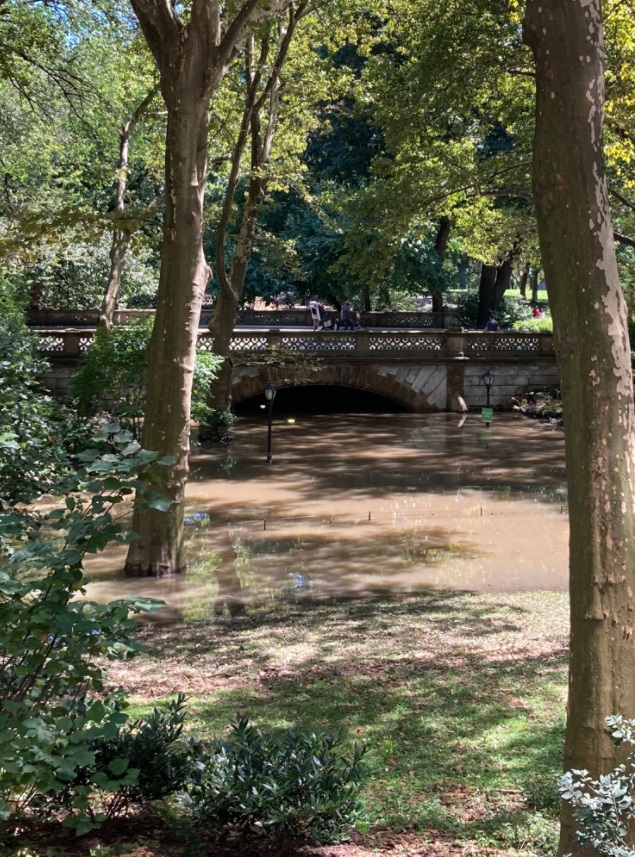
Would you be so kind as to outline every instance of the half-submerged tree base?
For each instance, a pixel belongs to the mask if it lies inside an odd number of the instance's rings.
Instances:
[[[139,538],[131,543],[125,566],[125,575],[131,577],[162,577],[185,572],[186,568],[185,554],[183,544],[183,504],[181,503],[175,507],[174,512],[162,512],[155,510],[146,510],[133,521],[133,530],[139,534]]]
[[[564,768],[587,768],[594,776],[612,769],[619,760],[604,719],[611,714],[635,715],[635,430],[631,361],[626,309],[618,277],[603,160],[602,128],[604,91],[602,22],[600,0],[528,0],[523,37],[535,55],[537,95],[533,188],[542,257],[554,323],[554,335],[562,386],[570,517],[571,650],[568,710]],[[586,854],[576,840],[574,819],[566,806],[562,815],[560,853]]]

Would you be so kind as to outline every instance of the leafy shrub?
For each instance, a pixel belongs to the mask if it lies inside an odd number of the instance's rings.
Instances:
[[[584,846],[590,846],[599,854],[608,857],[632,857],[635,853],[629,845],[630,835],[635,817],[635,751],[628,756],[627,763],[619,766],[609,773],[594,780],[587,770],[573,770],[566,773],[560,780],[560,797],[573,807],[578,826],[577,832],[580,843]],[[606,718],[607,725],[617,746],[624,744],[635,745],[635,720],[625,720],[619,715]]]
[[[0,449],[0,501],[30,502],[42,494],[52,490],[59,479],[70,471],[69,452],[76,452],[89,439],[88,426],[60,403],[48,396],[38,381],[38,375],[47,365],[38,357],[34,338],[18,314],[9,312],[3,315],[4,305],[0,301],[0,433],[12,438]]]
[[[339,739],[329,735],[293,731],[265,732],[254,728],[244,716],[232,723],[232,734],[228,740],[216,740],[198,762],[188,796],[188,806],[192,816],[220,837],[229,834],[245,836],[258,835],[279,839],[308,839],[314,841],[327,841],[340,837],[361,814],[357,795],[367,775],[362,762],[365,750],[356,745],[349,756],[342,754]]]
[[[210,408],[207,414],[200,420],[199,431],[199,439],[201,442],[214,441],[222,441],[231,440],[232,436],[232,429],[237,419],[229,407],[222,411],[215,410]]]
[[[503,328],[512,327],[519,321],[531,318],[531,308],[527,302],[518,296],[510,295],[504,295],[495,313],[497,319]],[[463,321],[472,326],[476,325],[478,315],[479,297],[478,291],[463,292],[457,303],[457,312]]]
[[[165,798],[183,788],[192,769],[193,742],[185,740],[182,735],[185,716],[185,696],[180,694],[169,702],[165,710],[155,708],[151,716],[119,724],[115,733],[98,735],[88,746],[93,758],[90,763],[78,768],[74,780],[47,802],[47,806],[70,808],[77,803],[77,795],[92,785],[108,792],[102,802],[106,818],[113,818],[125,812],[133,804],[143,804]]]
[[[122,425],[138,437],[143,413],[147,377],[146,352],[152,330],[153,319],[149,318],[126,325],[116,325],[109,329],[103,327],[96,330],[92,346],[82,354],[80,369],[71,380],[71,393],[83,413],[94,413],[100,410],[111,412]]]
[[[81,769],[95,764],[98,741],[114,739],[127,720],[117,697],[104,692],[104,671],[97,661],[97,657],[126,657],[132,650],[130,635],[134,625],[128,614],[153,606],[137,598],[101,604],[75,599],[85,583],[82,568],[84,554],[101,551],[110,541],[127,542],[132,538],[112,517],[112,509],[141,486],[146,468],[172,462],[144,450],[116,425],[106,425],[91,448],[79,454],[86,468],[65,479],[65,506],[42,514],[7,505],[0,512],[0,819],[39,806],[52,795],[63,792]],[[96,789],[112,790],[137,784],[139,771],[127,767],[124,781],[91,782],[73,793],[69,822],[85,831],[104,817],[92,809],[91,796]],[[166,499],[147,492],[143,497],[148,506],[165,509]],[[9,433],[0,442],[1,447],[14,441]]]
[[[514,330],[538,332],[551,332],[553,329],[553,323],[551,315],[546,317],[536,318],[532,317],[515,322],[513,326]]]
[[[79,371],[74,376],[71,383],[71,394],[77,399],[80,410],[84,413],[95,413],[100,410],[108,411],[126,428],[139,438],[144,410],[147,379],[146,353],[152,331],[154,320],[149,318],[110,328],[98,328],[92,346],[83,353]],[[203,421],[211,410],[206,403],[209,387],[220,359],[214,355],[202,351],[197,353],[192,396],[192,417]]]

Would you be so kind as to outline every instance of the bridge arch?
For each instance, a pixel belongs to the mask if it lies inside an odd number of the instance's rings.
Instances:
[[[284,370],[265,366],[237,367],[232,374],[231,387],[231,397],[235,404],[262,393],[266,382],[271,379],[280,389],[297,386],[333,386],[356,389],[380,396],[393,402],[405,410],[412,412],[439,411],[445,407],[446,384],[445,366],[398,365],[350,364],[337,363],[323,366],[319,371],[297,382],[291,381],[285,376]],[[431,389],[436,395],[428,396]]]

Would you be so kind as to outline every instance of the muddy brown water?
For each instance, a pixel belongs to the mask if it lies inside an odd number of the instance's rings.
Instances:
[[[113,549],[87,562],[88,597],[103,600],[134,594],[164,599],[163,618],[203,618],[285,606],[300,599],[410,593],[437,588],[474,591],[558,590],[567,588],[568,525],[562,432],[518,417],[497,414],[489,430],[474,413],[461,425],[459,415],[357,414],[353,415],[298,416],[295,421],[273,420],[273,464],[266,464],[266,421],[264,416],[239,421],[236,442],[228,446],[201,445],[193,450],[187,496],[187,574],[165,580],[123,578],[124,549]]]

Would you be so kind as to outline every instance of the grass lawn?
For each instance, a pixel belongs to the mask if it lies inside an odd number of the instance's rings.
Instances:
[[[368,841],[381,840],[382,832],[409,832],[420,842],[448,842],[474,853],[493,850],[540,854],[553,852],[556,833],[557,779],[560,768],[565,712],[568,606],[563,593],[474,594],[448,593],[388,600],[290,605],[282,612],[171,626],[146,626],[140,633],[144,653],[132,663],[115,665],[111,678],[132,693],[132,714],[146,712],[179,689],[188,694],[192,728],[201,734],[221,733],[236,711],[244,712],[262,727],[289,726],[345,732],[348,739],[366,742],[373,777],[364,794],[369,813]]]

